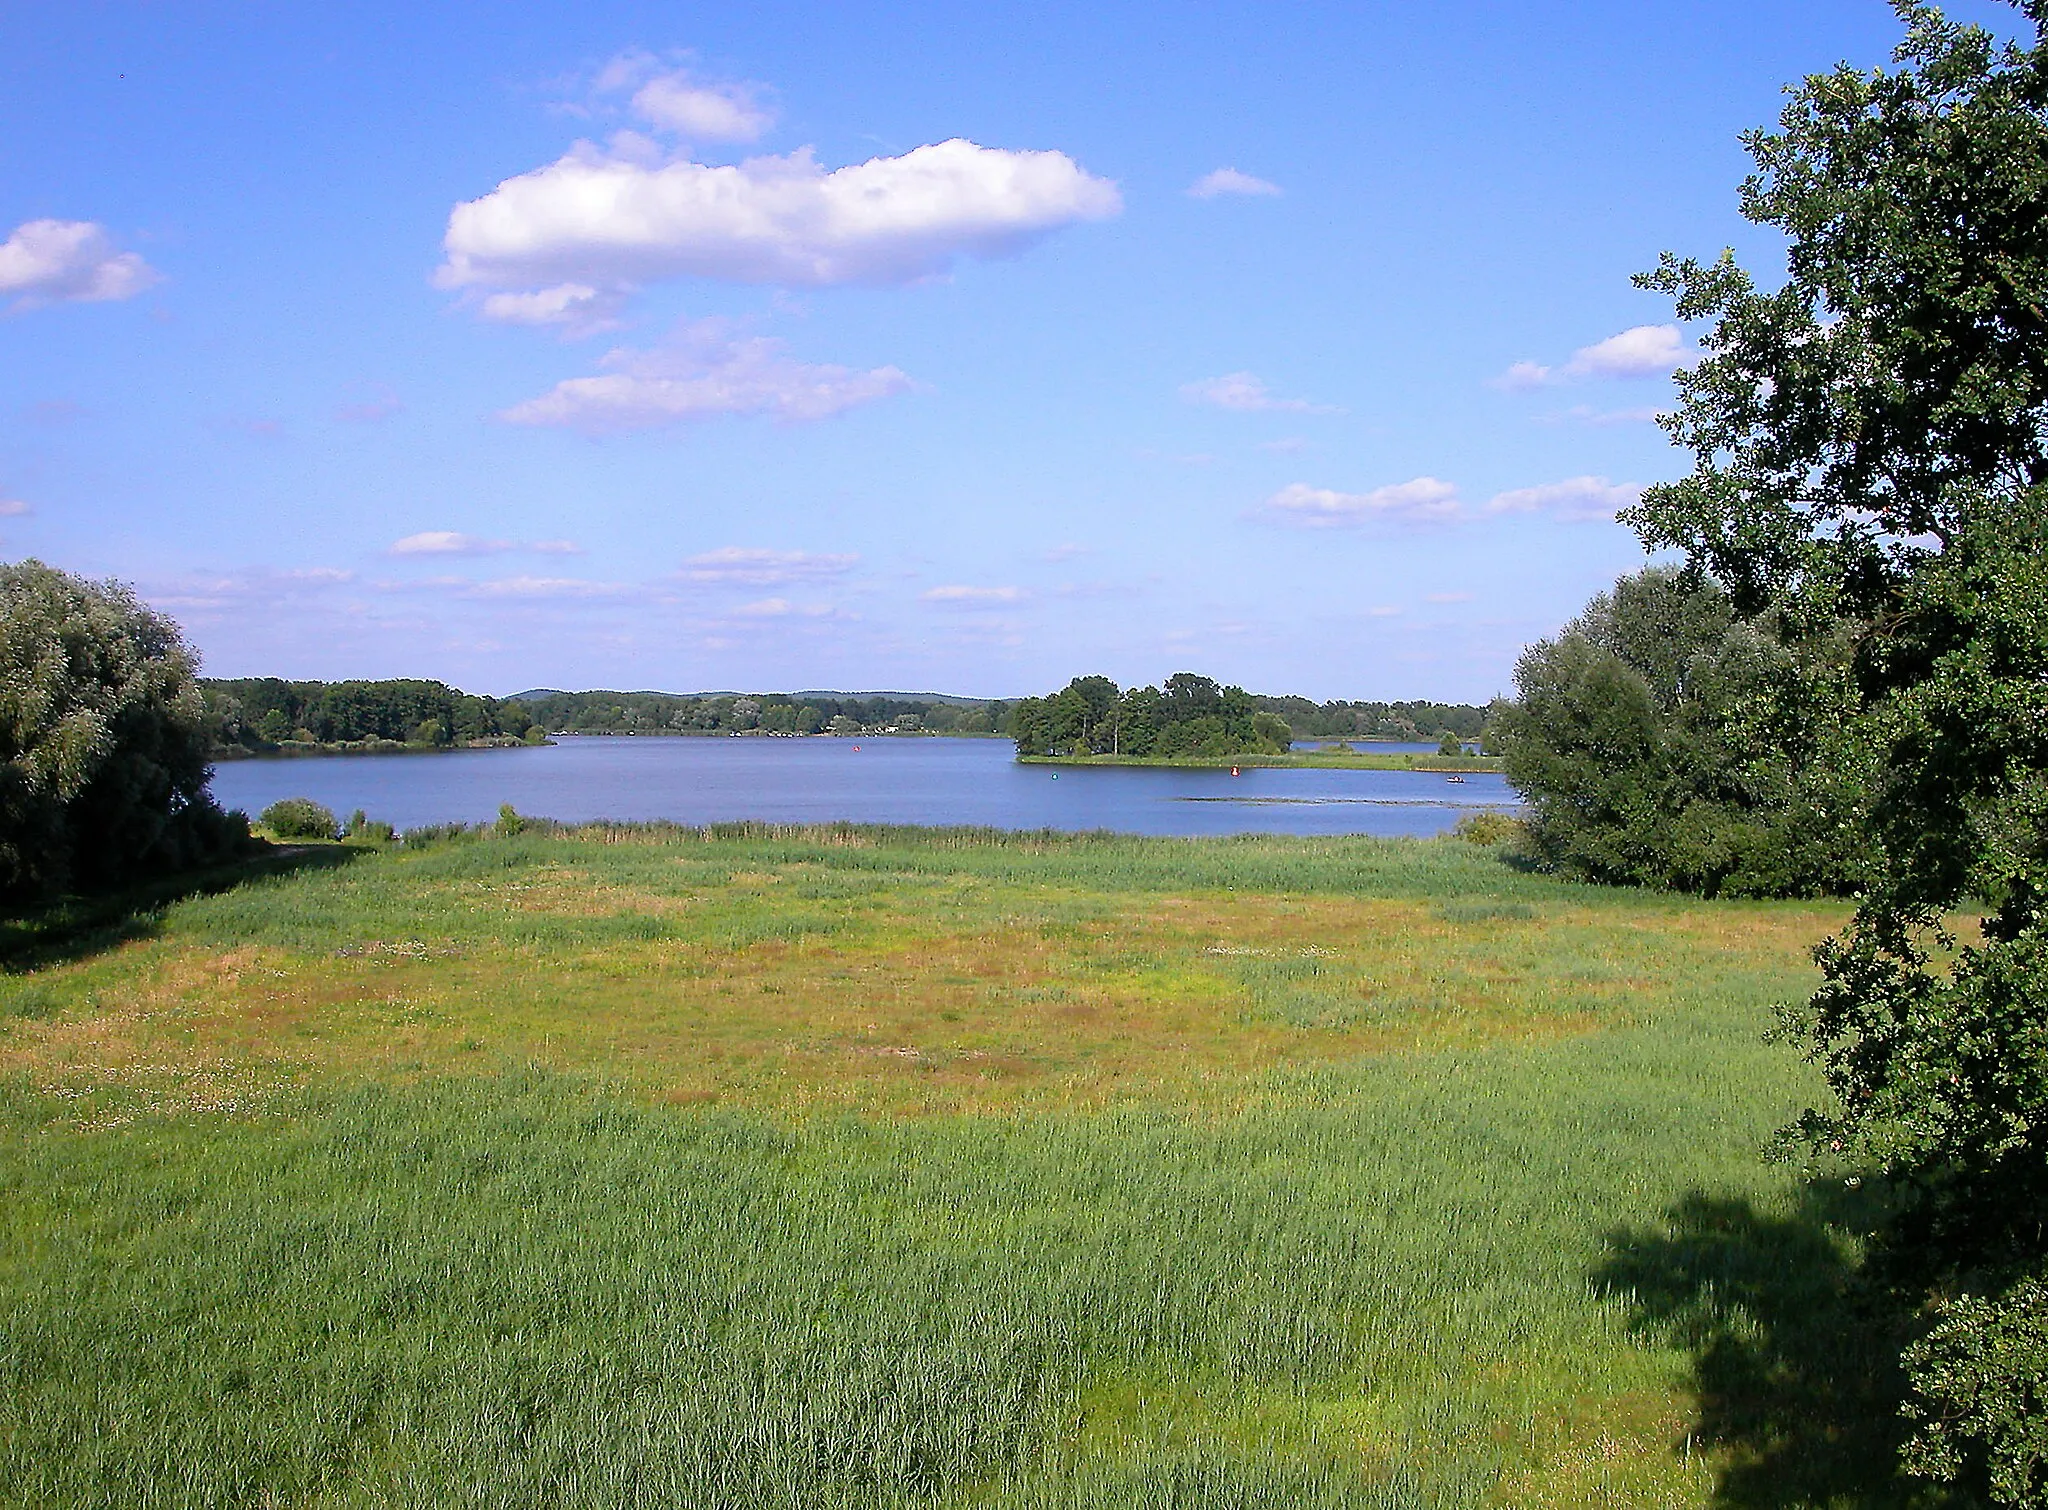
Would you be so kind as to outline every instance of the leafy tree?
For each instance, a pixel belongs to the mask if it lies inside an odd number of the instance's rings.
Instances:
[[[220,811],[207,791],[212,724],[194,673],[196,662],[174,623],[142,606],[130,589],[115,583],[91,583],[32,560],[0,568],[0,894],[18,897],[125,880],[218,858],[246,839],[246,821]]]
[[[2038,1504],[2048,1494],[2042,1284],[2048,1265],[2048,638],[2048,0],[2023,0],[2032,43],[2003,45],[1922,5],[1897,6],[1908,31],[1891,70],[1817,74],[1794,93],[1777,130],[1746,139],[1758,171],[1742,187],[1742,213],[1789,238],[1788,278],[1764,291],[1726,255],[1710,265],[1668,256],[1645,285],[1673,294],[1681,318],[1713,323],[1666,428],[1695,458],[1690,477],[1647,492],[1631,519],[1651,548],[1674,547],[1727,588],[1738,614],[1781,602],[1791,615],[1861,624],[1853,665],[1878,775],[1869,818],[1876,873],[1850,927],[1820,951],[1824,985],[1788,1022],[1824,1070],[1835,1102],[1805,1114],[1795,1132],[1819,1155],[1875,1165],[1899,1211],[1876,1248],[1873,1271],[1930,1329],[1906,1357],[1921,1423],[1907,1463],[1921,1473],[1968,1478],[2006,1504]],[[1983,914],[1972,936],[1948,932],[1948,914],[1974,902]]]
[[[1505,756],[1505,773],[1528,802],[1528,832],[1535,855],[1556,868],[1599,880],[1749,896],[1846,892],[1862,882],[1866,869],[1856,822],[1866,803],[1868,761],[1858,744],[1857,703],[1840,625],[1825,634],[1797,637],[1776,614],[1739,622],[1727,592],[1714,582],[1658,566],[1621,579],[1554,638],[1529,647],[1516,667],[1517,699],[1497,709],[1489,729]]]

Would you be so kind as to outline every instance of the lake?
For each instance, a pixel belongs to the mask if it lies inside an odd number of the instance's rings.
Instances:
[[[280,797],[306,796],[345,817],[356,809],[399,827],[492,819],[504,802],[524,814],[568,821],[665,819],[692,825],[739,820],[974,825],[1008,829],[1109,830],[1154,835],[1215,835],[1245,832],[1425,836],[1447,831],[1466,812],[1515,807],[1518,798],[1498,774],[1470,773],[1460,785],[1434,773],[1346,770],[1203,770],[1024,766],[1017,763],[1009,740],[947,738],[567,737],[550,746],[410,755],[299,757],[229,761],[216,766],[212,789],[222,805],[255,814]]]

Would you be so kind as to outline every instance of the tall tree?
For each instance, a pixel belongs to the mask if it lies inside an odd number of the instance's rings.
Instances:
[[[148,609],[124,586],[88,582],[33,560],[0,567],[0,895],[30,896],[78,885],[105,884],[214,857],[246,837],[246,824],[220,812],[207,790],[212,721],[195,678],[195,660],[174,623]]]
[[[1727,255],[1707,264],[1668,256],[1644,284],[1674,295],[1680,317],[1712,324],[1666,428],[1695,458],[1690,477],[1647,492],[1631,518],[1650,548],[1675,547],[1728,587],[1742,613],[1775,601],[1815,619],[1841,615],[1867,624],[1853,662],[1871,722],[1878,777],[1872,812],[1877,874],[1850,927],[1821,950],[1824,985],[1790,1020],[1825,1071],[1836,1103],[1807,1113],[1796,1130],[1819,1155],[1868,1161],[1892,1187],[1899,1213],[1878,1247],[1877,1271],[1932,1329],[1907,1355],[1920,1424],[1908,1465],[1935,1476],[1970,1476],[2003,1502],[2039,1504],[2048,1492],[2048,1259],[2048,595],[2048,0],[2021,0],[2033,43],[2005,45],[1924,5],[1896,5],[1907,31],[1890,70],[1817,74],[1795,91],[1777,129],[1746,138],[1757,170],[1741,189],[1744,216],[1787,236],[1788,278],[1766,292]],[[1975,902],[1984,916],[1967,935],[1950,932],[1951,911]]]

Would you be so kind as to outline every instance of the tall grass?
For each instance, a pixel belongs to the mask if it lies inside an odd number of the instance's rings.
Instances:
[[[1443,929],[1585,929],[1588,907],[1637,934],[1667,925],[1669,908],[1522,875],[1461,844],[1028,838],[875,830],[659,836],[642,830],[456,843],[183,902],[165,914],[162,940],[55,970],[29,1014],[0,1022],[0,1503],[28,1506],[380,1505],[1113,1507],[1707,1504],[1730,1460],[1691,1450],[1696,1358],[1645,1319],[1646,1237],[1705,1198],[1848,1261],[1844,1233],[1804,1221],[1797,1184],[1755,1159],[1763,1137],[1813,1091],[1802,1065],[1759,1039],[1772,967],[1725,971],[1584,1031],[1265,1065],[1226,1103],[1184,1097],[1170,1074],[1114,1108],[891,1118],[665,1106],[608,1073],[304,1074],[253,1111],[148,1110],[96,1119],[84,1048],[149,1009],[152,970],[259,943],[283,961],[402,941],[406,971],[432,971],[442,951],[511,950],[505,972],[638,956],[650,927],[716,934],[740,957],[804,940],[822,970],[843,936],[805,923],[887,893],[928,911],[963,888],[1061,897],[1089,918],[1197,890],[1228,915],[1231,897],[1400,895],[1436,907]],[[1256,1022],[1326,1009],[1315,955],[1219,958]],[[616,905],[516,917],[486,902],[540,876]],[[710,917],[633,910],[705,890]],[[1683,904],[1682,916],[1740,923],[1771,913]],[[555,1011],[566,1020],[585,999],[560,986]]]

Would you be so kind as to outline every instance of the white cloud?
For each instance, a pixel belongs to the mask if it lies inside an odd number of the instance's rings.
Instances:
[[[632,109],[645,121],[694,141],[753,142],[774,122],[776,112],[759,102],[757,86],[746,84],[701,84],[682,72],[658,75],[644,82],[632,97]]]
[[[785,422],[815,421],[911,389],[911,378],[893,366],[861,371],[835,365],[801,363],[783,354],[783,343],[766,337],[731,338],[713,321],[680,331],[669,345],[650,350],[616,349],[600,360],[606,374],[564,380],[548,393],[506,409],[499,417],[514,424],[571,428],[594,434],[658,427],[726,415],[766,415]]]
[[[1444,521],[1458,516],[1461,507],[1455,485],[1425,475],[1401,484],[1387,486],[1363,493],[1347,493],[1295,483],[1267,498],[1260,512],[1273,521],[1308,528],[1352,527],[1383,519],[1413,522]]]
[[[499,553],[516,549],[514,542],[482,538],[454,531],[424,531],[404,537],[387,547],[387,554],[395,556],[470,556]]]
[[[794,617],[819,618],[832,616],[835,612],[831,605],[820,603],[794,604],[787,599],[778,596],[747,603],[734,610],[732,616],[753,619],[774,619]]]
[[[1089,548],[1070,542],[1051,547],[1042,554],[1041,559],[1046,562],[1056,564],[1069,561],[1089,553]]]
[[[617,290],[600,290],[585,284],[571,282],[531,291],[494,293],[485,297],[479,306],[482,317],[496,322],[541,327],[557,327],[567,336],[580,336],[618,328],[623,324],[616,316],[624,296]]]
[[[1366,616],[1381,618],[1399,616],[1403,611],[1402,607],[1391,605],[1377,605],[1365,609]]]
[[[777,113],[763,98],[770,91],[760,83],[706,80],[691,67],[692,53],[672,52],[667,63],[648,51],[635,49],[615,55],[597,74],[592,87],[597,95],[630,94],[630,109],[648,124],[695,141],[748,142],[755,140],[774,122]]]
[[[1603,476],[1581,476],[1554,483],[1506,491],[1495,495],[1486,506],[1488,513],[1546,513],[1561,521],[1612,520],[1617,510],[1635,503],[1643,492],[1639,485],[1613,484]]]
[[[581,555],[585,553],[583,547],[575,541],[566,539],[551,539],[532,542],[526,548],[535,553],[553,555]]]
[[[1667,376],[1692,356],[1677,325],[1639,325],[1576,351],[1569,361],[1556,368],[1528,360],[1516,362],[1493,381],[1495,386],[1511,390],[1524,390],[1583,380]]]
[[[573,579],[523,575],[464,584],[461,596],[489,599],[528,599],[549,600],[615,597],[634,590],[623,584]]]
[[[1285,399],[1272,395],[1261,380],[1252,373],[1241,371],[1219,377],[1183,385],[1179,392],[1185,401],[1243,412],[1292,412],[1322,414],[1337,412],[1333,406],[1315,404],[1303,399]]]
[[[15,295],[14,309],[21,310],[55,303],[121,300],[134,296],[160,280],[138,253],[117,251],[105,229],[98,223],[41,219],[20,224],[0,247],[0,296]]]
[[[1665,376],[1682,364],[1690,354],[1676,325],[1647,325],[1635,327],[1577,351],[1565,369],[1568,376],[1579,377],[1614,377]]]
[[[455,206],[445,234],[446,261],[436,276],[441,287],[535,288],[570,283],[617,288],[660,278],[687,276],[800,286],[903,283],[942,272],[959,256],[1004,256],[1065,225],[1117,215],[1122,203],[1115,183],[1089,175],[1062,152],[995,150],[956,138],[827,172],[808,150],[720,167],[684,160],[653,164],[583,143],[554,163],[505,181],[485,197]]]
[[[984,587],[961,585],[944,585],[929,589],[920,595],[921,601],[950,607],[973,607],[1021,603],[1026,596],[1022,589],[1012,586]]]
[[[1277,196],[1283,192],[1278,185],[1230,167],[1221,167],[1204,175],[1193,183],[1186,192],[1189,196],[1201,199],[1210,199],[1224,195],[1263,196]]]
[[[0,498],[0,517],[20,517],[33,513],[32,505],[23,500],[12,498]]]
[[[787,551],[729,546],[692,556],[684,561],[680,575],[686,580],[708,584],[762,586],[827,579],[844,575],[858,563],[858,555]]]

